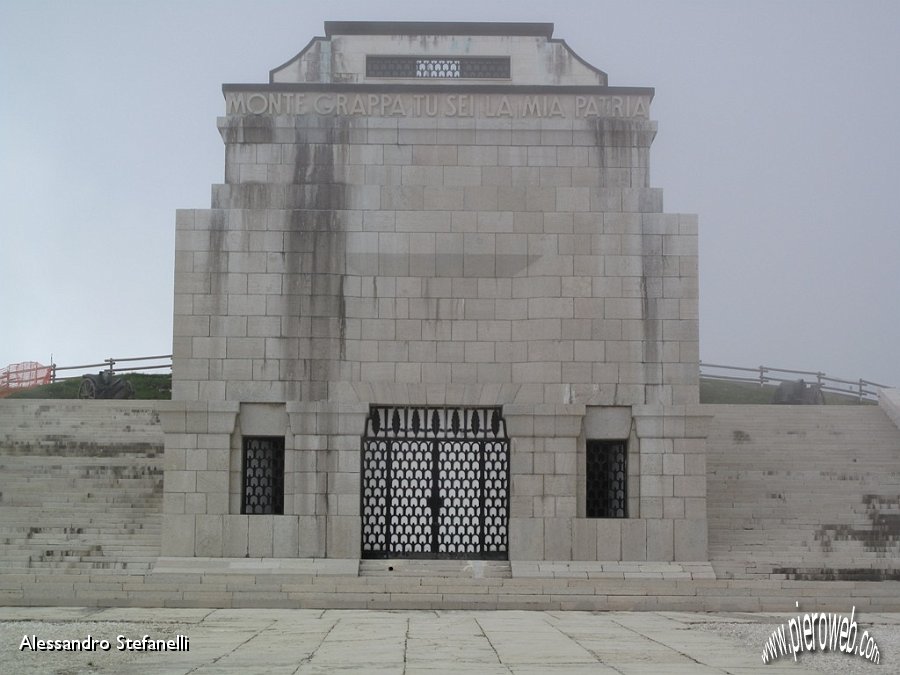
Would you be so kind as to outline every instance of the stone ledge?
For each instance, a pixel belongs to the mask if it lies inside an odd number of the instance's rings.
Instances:
[[[570,578],[593,579],[715,579],[715,572],[709,562],[668,562],[588,561],[513,561],[511,565],[513,578]]]
[[[232,574],[253,575],[292,574],[318,576],[358,576],[359,560],[355,559],[295,558],[254,558],[160,557],[154,565],[150,573],[152,576],[174,574]]]
[[[191,564],[216,562],[223,566],[206,578],[199,568],[192,574],[38,574],[29,580],[21,577],[0,591],[5,605],[120,607],[124,606],[167,607],[204,607],[367,608],[395,609],[412,606],[423,609],[465,609],[510,608],[540,610],[575,609],[597,611],[625,610],[708,611],[793,611],[796,600],[806,608],[831,608],[855,605],[858,611],[900,611],[900,582],[808,582],[781,580],[743,580],[632,578],[540,578],[450,579],[406,577],[402,580],[349,575],[331,576],[268,572],[226,575],[225,568],[235,562],[252,565],[262,562],[258,559],[190,559]],[[297,565],[323,562],[305,559],[290,561]],[[184,560],[171,559],[173,565]],[[338,564],[357,563],[344,560]]]

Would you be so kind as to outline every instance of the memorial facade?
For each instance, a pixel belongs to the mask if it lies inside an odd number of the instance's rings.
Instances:
[[[178,211],[177,220],[173,384],[171,402],[0,400],[1,602],[10,605],[297,608],[785,611],[800,597],[821,606],[895,612],[900,605],[897,523],[900,500],[900,393],[882,390],[878,406],[698,405],[696,218],[662,212],[661,191],[649,187],[649,149],[657,127],[650,119],[651,89],[610,87],[603,72],[585,63],[544,24],[326,23],[326,32],[260,84],[226,85],[220,129],[225,145],[225,183],[214,186],[211,209]]]
[[[663,213],[662,190],[650,187],[649,155],[657,124],[649,119],[653,89],[609,86],[606,75],[552,36],[552,24],[327,22],[322,36],[270,73],[269,83],[224,85],[225,115],[217,123],[225,145],[225,183],[213,186],[211,209],[178,211],[175,290],[173,400],[160,412],[166,439],[162,556],[218,558],[440,558],[613,561],[706,561],[707,553],[705,418],[698,410],[697,220],[694,216]]]

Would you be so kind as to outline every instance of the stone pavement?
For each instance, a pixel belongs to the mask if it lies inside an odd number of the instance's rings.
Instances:
[[[754,623],[775,628],[786,616],[665,612],[412,611],[338,610],[15,608],[0,608],[0,672],[71,673],[139,672],[143,675],[158,673],[360,673],[373,674],[454,673],[505,674],[548,673],[632,674],[667,673],[691,675],[818,672],[814,658],[797,664],[785,657],[767,666],[761,660],[762,643],[755,639],[742,642],[705,629],[704,624]],[[24,634],[46,640],[83,639],[89,635],[112,642],[110,651],[71,653],[19,651]],[[147,634],[156,639],[171,639],[178,633],[190,638],[189,652],[118,652],[115,643],[119,633],[136,640]],[[883,637],[896,630],[900,615],[868,615],[865,623]]]

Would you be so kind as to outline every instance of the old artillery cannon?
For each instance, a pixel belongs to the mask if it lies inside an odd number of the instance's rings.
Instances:
[[[772,404],[803,405],[824,405],[825,401],[824,394],[819,383],[806,384],[803,379],[795,381],[785,381],[780,383],[775,392],[772,399]]]
[[[132,384],[122,377],[115,377],[111,371],[107,370],[94,374],[86,374],[82,376],[82,380],[78,392],[78,398],[83,399],[132,399],[135,395]]]

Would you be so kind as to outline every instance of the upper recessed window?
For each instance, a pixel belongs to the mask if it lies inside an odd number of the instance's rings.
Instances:
[[[510,57],[437,57],[397,56],[368,56],[366,63],[366,77],[397,78],[469,79],[510,79]]]

